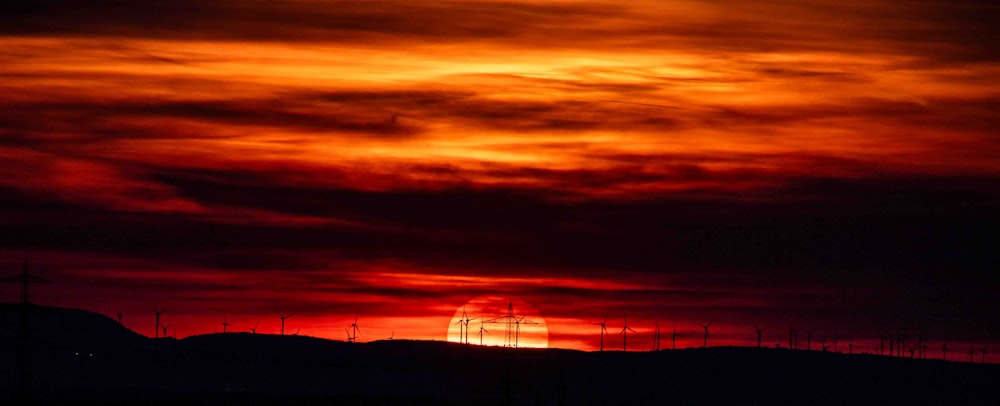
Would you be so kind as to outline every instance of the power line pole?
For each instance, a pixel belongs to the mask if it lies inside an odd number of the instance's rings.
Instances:
[[[20,323],[18,337],[19,344],[16,356],[16,368],[18,371],[18,385],[21,395],[27,397],[30,389],[31,383],[30,346],[30,318],[31,314],[30,285],[33,283],[52,283],[49,280],[42,278],[30,275],[27,262],[25,262],[21,274],[5,278],[1,280],[4,283],[21,283],[21,298],[19,306],[19,311]]]

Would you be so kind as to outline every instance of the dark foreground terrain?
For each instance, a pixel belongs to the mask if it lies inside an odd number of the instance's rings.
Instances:
[[[31,319],[30,385],[28,393],[21,393],[17,363],[19,320],[18,305],[0,305],[0,404],[343,404],[614,404],[709,405],[1000,405],[1000,366],[803,351],[728,347],[635,353],[487,348],[439,342],[398,340],[356,344],[307,337],[239,333],[202,335],[181,339],[150,339],[126,329],[107,317],[81,310],[32,306]]]

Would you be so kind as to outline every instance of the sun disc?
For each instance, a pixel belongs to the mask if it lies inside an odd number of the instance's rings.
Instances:
[[[449,323],[447,333],[447,340],[451,342],[466,342],[470,344],[497,346],[548,348],[548,327],[540,312],[525,301],[515,296],[484,295],[475,298],[458,308]]]

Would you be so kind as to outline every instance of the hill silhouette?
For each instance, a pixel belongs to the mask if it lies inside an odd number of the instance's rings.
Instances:
[[[32,400],[44,404],[327,404],[337,402],[356,404],[669,404],[700,405],[759,404],[765,405],[920,404],[996,405],[1000,400],[1000,366],[794,350],[726,347],[653,352],[586,352],[556,349],[508,349],[432,341],[401,340],[352,343],[309,337],[243,333],[209,334],[180,339],[151,339],[130,331],[105,316],[83,310],[32,306]],[[4,405],[16,400],[17,305],[0,305],[0,388]]]

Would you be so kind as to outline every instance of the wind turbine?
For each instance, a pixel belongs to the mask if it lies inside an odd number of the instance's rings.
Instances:
[[[620,333],[619,334],[623,336],[623,352],[627,352],[627,333],[630,331],[634,333],[636,331],[627,326],[627,312],[624,317],[624,325]]]
[[[983,347],[980,351],[982,356],[982,363],[984,364],[986,363],[987,353],[987,347]]]
[[[122,322],[123,316],[124,315],[120,312],[118,312],[117,315],[117,320],[119,324],[123,324]]]
[[[467,313],[466,315],[465,307],[463,307],[463,314],[465,330],[465,344],[468,344],[469,324],[470,321],[477,320],[475,319],[469,319]]]
[[[358,320],[356,315],[355,321],[348,327],[353,331],[353,334],[349,333],[350,336],[351,334],[351,342],[355,342],[357,341],[358,333],[360,332],[360,328],[358,327],[357,320]]]
[[[607,331],[606,325],[607,319],[609,315],[607,312],[606,315],[603,321],[599,323],[594,323],[594,325],[598,325],[601,327],[600,336],[600,351],[603,352],[603,349],[604,337]]]
[[[253,334],[256,334],[257,327],[259,327],[259,322],[258,320],[254,327],[251,327],[247,329]]]
[[[489,331],[484,328],[484,322],[483,315],[481,315],[480,322],[481,320],[481,325],[479,331],[480,344],[482,347],[483,343],[483,333],[490,334]]]
[[[654,350],[656,351],[660,351],[660,327],[658,321],[657,321],[655,325],[654,340]]]
[[[456,323],[459,327],[459,338],[458,342],[462,344],[463,338],[463,329],[465,326],[463,318],[465,317],[464,314],[464,309],[463,312],[463,317],[460,318]]]
[[[226,316],[224,316],[224,320],[222,321],[223,331],[224,334],[227,333],[227,327],[231,325],[231,324],[227,322],[227,320]]]
[[[161,314],[165,312],[165,309],[162,309],[154,308],[155,314],[156,323],[156,327],[154,330],[154,338],[159,338],[160,320],[160,318]]]
[[[163,326],[162,325],[163,337],[163,338],[167,338],[167,332],[170,325],[171,324],[167,324]]]
[[[391,341],[394,340],[394,330],[392,330],[390,337],[387,339]]]
[[[760,327],[756,325],[752,325],[751,327],[756,331],[757,335],[757,348],[761,348],[762,334],[762,333],[766,331],[768,329],[765,327]]]
[[[280,327],[280,335],[284,335],[284,331],[285,321],[287,318],[291,318],[294,314],[294,313],[287,314],[287,315],[282,313],[278,310],[276,308],[276,311],[279,316],[281,322]]]
[[[672,327],[673,329],[671,337],[672,345],[672,350],[676,350],[676,339],[679,335],[677,332],[675,324],[672,321]]]
[[[715,321],[711,321],[708,323],[703,325],[701,324],[697,324],[700,326],[704,329],[704,338],[703,336],[704,342],[704,348],[707,348],[707,341],[709,337],[709,328],[714,322]]]
[[[947,342],[943,343],[941,351],[942,355],[942,360],[947,360],[947,354],[949,351],[947,347]]]

